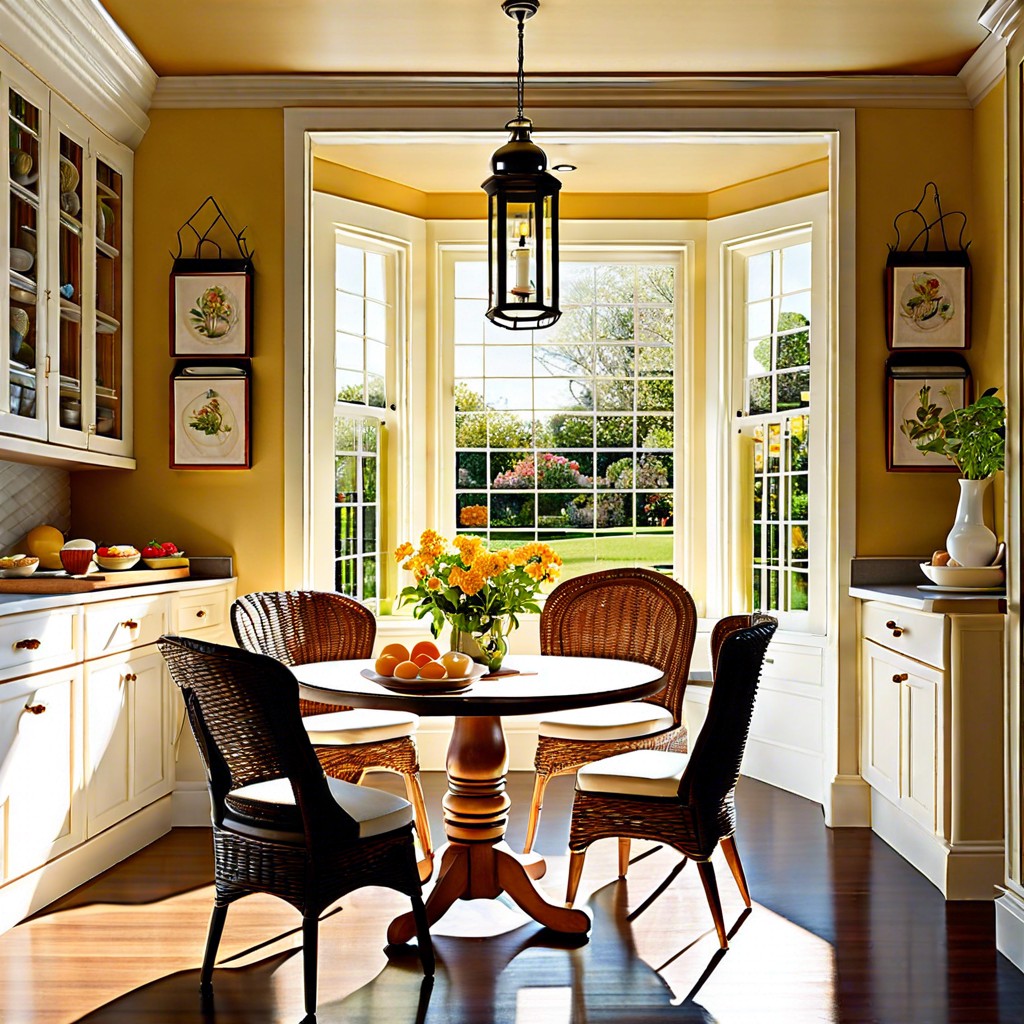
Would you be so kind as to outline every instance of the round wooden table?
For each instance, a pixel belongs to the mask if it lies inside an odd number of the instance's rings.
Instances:
[[[398,694],[359,674],[374,667],[372,661],[317,662],[293,667],[303,698],[346,706],[401,709],[423,716],[455,716],[446,764],[448,791],[443,800],[444,822],[448,842],[443,851],[437,880],[425,903],[429,924],[435,923],[457,900],[496,898],[504,891],[530,917],[554,931],[585,936],[591,921],[585,911],[549,904],[532,881],[543,874],[544,864],[534,854],[528,864],[504,843],[510,803],[505,784],[508,760],[501,716],[531,714],[618,702],[651,695],[663,687],[661,671],[645,664],[621,660],[549,656],[514,656],[507,666],[520,674],[478,679],[467,689],[455,694]],[[415,936],[415,925],[411,912],[394,919],[388,930],[388,941],[400,945]]]

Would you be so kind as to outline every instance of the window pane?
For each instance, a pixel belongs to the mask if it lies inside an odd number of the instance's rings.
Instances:
[[[751,257],[747,262],[747,300],[752,302],[770,297],[772,293],[772,252],[767,252]]]
[[[363,251],[353,247],[339,244],[336,249],[336,265],[335,278],[336,288],[342,289],[355,294],[363,294]]]
[[[364,330],[363,309],[363,301],[361,297],[343,292],[338,292],[336,298],[336,329],[354,334],[362,335]]]
[[[381,302],[386,301],[385,262],[385,258],[381,253],[366,252],[365,257],[365,295],[369,298]]]
[[[385,374],[387,349],[383,343],[369,341],[366,346],[365,356],[367,372],[381,377]]]
[[[461,261],[454,264],[455,297],[477,297],[488,294],[488,269],[486,261]]]
[[[782,250],[782,291],[791,292],[805,289],[809,290],[811,286],[811,244],[808,243],[787,247]]]
[[[386,340],[386,307],[380,303],[366,302],[365,313],[366,320],[365,333],[368,338],[374,339],[382,342]]]

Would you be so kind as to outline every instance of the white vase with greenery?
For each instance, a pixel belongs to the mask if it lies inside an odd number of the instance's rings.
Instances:
[[[1004,468],[1006,411],[1002,400],[995,396],[996,388],[988,389],[975,401],[961,409],[953,408],[943,416],[941,407],[930,400],[930,386],[923,386],[919,394],[920,404],[914,420],[905,420],[900,428],[920,452],[940,454],[954,463],[961,472],[960,496],[953,526],[946,538],[946,548],[952,561],[962,566],[983,566],[991,563],[997,551],[997,538],[984,522],[983,498],[993,474]],[[951,403],[948,389],[941,393]]]

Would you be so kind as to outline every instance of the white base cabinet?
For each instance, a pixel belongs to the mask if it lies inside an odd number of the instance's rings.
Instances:
[[[1002,758],[1003,616],[998,614],[947,614],[919,611],[868,601],[861,606],[862,776],[871,787],[872,829],[931,880],[948,899],[992,899],[1003,880],[1003,805]]]
[[[181,721],[182,702],[155,643],[162,633],[177,632],[221,640],[235,591],[234,581],[210,581],[209,585],[180,584],[44,599],[42,609],[29,598],[16,607],[22,609],[4,615],[0,604],[0,932],[166,833],[172,826],[172,792],[175,787],[175,746]]]

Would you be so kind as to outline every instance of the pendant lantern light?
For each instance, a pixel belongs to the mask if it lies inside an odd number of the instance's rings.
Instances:
[[[503,0],[502,10],[517,21],[518,35],[517,115],[504,126],[510,133],[509,141],[494,152],[491,159],[492,174],[481,184],[488,197],[489,247],[489,307],[485,316],[497,325],[510,329],[540,329],[552,326],[560,317],[558,275],[558,194],[562,183],[547,171],[547,156],[531,139],[532,121],[523,115],[523,42],[525,21],[537,12],[540,0]]]

